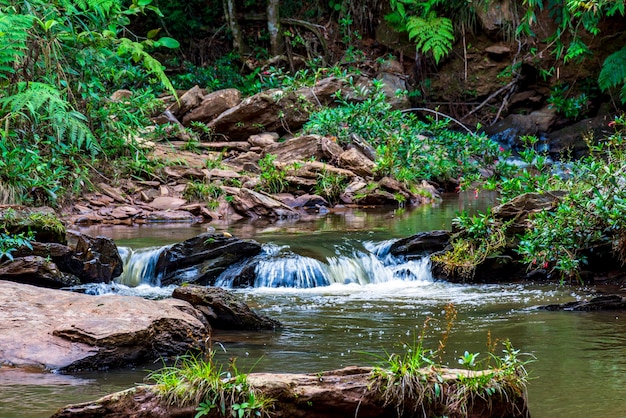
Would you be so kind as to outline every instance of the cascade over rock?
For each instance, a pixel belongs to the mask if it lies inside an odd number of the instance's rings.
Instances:
[[[176,244],[163,250],[160,255],[155,268],[155,273],[163,285],[190,283],[205,285],[211,285],[220,274],[229,266],[243,259],[254,256],[261,252],[261,245],[253,240],[243,240],[222,234],[205,233]]]

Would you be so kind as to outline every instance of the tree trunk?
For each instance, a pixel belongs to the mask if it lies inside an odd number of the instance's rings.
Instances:
[[[246,49],[243,39],[241,28],[237,20],[237,12],[236,7],[235,0],[224,0],[224,11],[226,19],[228,26],[231,31],[233,38],[233,46],[236,51],[238,51],[241,56],[245,53]]]
[[[280,16],[279,12],[280,0],[268,0],[267,9],[267,23],[270,40],[270,50],[271,56],[277,56],[282,54],[284,46],[280,26]]]

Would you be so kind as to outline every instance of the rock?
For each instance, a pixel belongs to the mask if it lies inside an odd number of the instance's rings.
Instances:
[[[340,155],[338,165],[342,168],[347,169],[353,172],[357,175],[364,178],[371,178],[376,167],[376,165],[372,160],[365,156],[362,152],[355,148],[351,148]]]
[[[68,246],[72,252],[71,256],[69,260],[58,261],[58,265],[61,270],[68,272],[78,277],[82,283],[110,283],[114,278],[119,276],[123,270],[123,262],[120,256],[116,245],[111,239],[104,237],[94,237],[75,231],[68,231],[67,236]]]
[[[58,288],[80,284],[79,280],[75,276],[63,274],[58,268],[54,262],[50,261],[43,257],[34,255],[22,257],[17,257],[13,260],[6,261],[0,265],[0,280],[8,280],[20,283],[43,287]]]
[[[229,266],[239,261],[256,255],[261,252],[261,244],[251,240],[243,240],[218,234],[205,233],[174,245],[162,251],[155,267],[155,274],[160,280],[162,285],[189,283],[205,285],[212,285],[217,277]]]
[[[407,81],[408,77],[405,73],[402,64],[396,60],[392,59],[382,62],[380,70],[377,79],[383,82],[383,91],[387,99],[387,101],[393,109],[407,109],[411,107],[411,104],[407,94],[398,94],[398,92],[408,92]]]
[[[441,416],[479,418],[505,417],[520,418],[529,416],[526,391],[512,386],[511,380],[496,376],[484,378],[488,386],[503,388],[490,396],[472,395],[460,402],[452,398],[458,387],[461,375],[466,378],[487,372],[452,369],[444,369],[433,372],[425,371],[424,386],[417,386],[404,400],[404,405],[385,402],[381,386],[385,384],[372,368],[352,366],[337,370],[309,374],[251,373],[247,375],[247,381],[253,390],[273,400],[270,416],[296,418],[343,418],[348,417],[371,418],[390,418],[400,416],[399,410],[405,410],[404,416]],[[195,404],[185,408],[165,403],[155,395],[150,386],[145,385],[106,396],[95,401],[67,406],[59,411],[51,418],[106,417],[164,418],[175,417],[192,418],[197,412]],[[217,407],[206,416],[212,418],[223,416]],[[433,382],[437,382],[441,395],[434,397],[427,396],[435,391]]]
[[[274,219],[297,218],[298,214],[290,207],[284,204],[265,193],[259,192],[245,188],[238,189],[234,188],[228,188],[232,197],[231,205],[235,211],[243,216],[251,218],[272,218]]]
[[[390,246],[389,253],[396,257],[400,256],[408,259],[419,258],[444,250],[449,243],[450,237],[450,232],[445,230],[434,230],[436,231],[421,232],[410,237],[397,240]]]
[[[486,48],[485,47],[485,52],[499,59],[510,54],[511,52],[511,48],[507,46],[503,45],[492,45]]]
[[[248,142],[253,146],[256,146],[262,148],[275,144],[279,137],[278,133],[272,132],[262,133],[257,135],[253,135],[248,138]]]
[[[241,103],[241,93],[236,89],[230,88],[213,92],[203,96],[202,100],[197,106],[183,116],[182,120],[183,126],[188,126],[195,121],[205,123],[207,123],[225,111]]]
[[[285,199],[281,199],[282,202],[293,208],[308,208],[329,207],[330,205],[328,201],[319,195],[305,194],[295,198],[292,196]]]
[[[221,288],[212,288],[190,285],[176,288],[173,292],[172,298],[184,300],[204,314],[212,328],[227,330],[272,330],[281,327],[281,323],[266,316],[260,316],[250,309],[246,304],[242,302],[234,295]]]
[[[197,85],[187,91],[179,97],[178,101],[174,101],[171,105],[167,107],[166,111],[170,112],[179,120],[189,111],[199,106],[203,99],[203,93],[201,88]]]
[[[195,342],[203,340],[210,332],[199,319],[182,311],[184,307],[192,309],[186,302],[172,300],[154,301],[136,297],[106,295],[102,296],[92,296],[59,290],[47,289],[0,280],[0,364],[22,367],[35,367],[48,370],[71,371],[135,365],[173,355],[184,354],[193,347]]]
[[[110,100],[114,102],[122,102],[129,98],[134,94],[129,90],[125,89],[121,89],[112,93],[110,97]]]
[[[128,203],[127,199],[123,196],[121,191],[119,189],[115,188],[112,187],[105,183],[98,183],[98,187],[103,193],[119,203]]]
[[[590,311],[613,310],[622,310],[626,309],[626,298],[619,295],[603,295],[594,297],[589,300],[576,301],[567,303],[547,305],[539,308],[552,311],[562,310],[565,311]]]
[[[555,208],[566,193],[562,191],[554,191],[545,193],[526,193],[516,197],[509,201],[492,209],[492,212],[495,217],[504,221],[514,221],[509,230],[511,234],[523,233],[529,227],[528,219],[531,214],[547,210],[551,210]]]
[[[181,178],[196,180],[202,180],[205,178],[205,174],[202,169],[194,167],[190,167],[178,165],[176,166],[166,166],[163,171],[170,177],[174,179],[183,179]]]
[[[205,170],[205,176],[210,180],[214,178],[225,179],[239,179],[243,177],[241,174],[233,170],[219,169],[215,168],[210,170]]]
[[[608,128],[608,123],[614,120],[609,116],[599,116],[595,118],[587,119],[548,134],[548,142],[550,155],[555,158],[573,158],[577,159],[587,155],[589,151],[586,139],[591,138],[591,142],[595,143],[596,139],[607,137],[610,133],[612,128]]]
[[[277,89],[262,92],[245,99],[238,105],[224,112],[207,124],[214,132],[226,135],[232,140],[245,140],[251,135],[269,131],[281,133],[298,130],[309,118],[309,112],[317,107],[330,103],[334,100],[333,96],[343,85],[343,81],[334,77],[321,80],[315,86],[288,92]]]
[[[182,206],[180,210],[172,210],[154,211],[146,215],[145,219],[149,222],[174,222],[195,223],[199,221],[199,220],[194,214],[187,210],[181,210],[186,206]]]
[[[516,3],[511,0],[495,0],[476,8],[475,12],[479,22],[486,34],[494,38],[498,38],[506,36],[506,30],[513,31],[519,18]]]
[[[186,204],[188,202],[185,200],[180,198],[165,196],[161,196],[154,199],[149,205],[155,209],[160,210],[175,210]]]
[[[282,143],[277,143],[264,148],[263,155],[276,155],[275,162],[290,164],[296,161],[303,161],[313,159],[319,162],[330,161],[339,156],[343,151],[340,146],[329,139],[319,135],[304,135],[295,137]]]
[[[312,179],[316,182],[320,176],[327,174],[332,174],[343,177],[349,181],[356,176],[354,172],[344,169],[342,169],[326,163],[318,161],[311,161],[309,162],[301,163],[296,167],[292,164],[283,163],[280,168],[287,170],[289,174],[307,179]]]
[[[0,205],[0,225],[6,233],[13,234],[27,234],[32,231],[35,240],[42,242],[47,242],[66,243],[66,228],[57,217],[53,209],[48,207],[31,208],[19,205]]]
[[[485,128],[485,132],[494,140],[511,148],[516,149],[520,149],[524,148],[524,144],[518,139],[522,136],[530,135],[539,136],[548,132],[557,119],[557,115],[555,110],[547,107],[533,112],[527,115],[515,114],[510,115],[501,121],[491,126]]]
[[[248,141],[223,141],[221,142],[211,142],[203,143],[201,147],[211,150],[221,152],[227,151],[247,152],[251,149],[251,145]]]

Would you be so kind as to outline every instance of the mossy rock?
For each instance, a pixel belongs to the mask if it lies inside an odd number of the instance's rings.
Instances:
[[[56,215],[53,209],[48,207],[30,208],[22,206],[8,205],[0,206],[0,230],[12,235],[21,233],[28,234],[30,230],[34,236],[34,240],[41,242],[50,242],[66,244],[66,228]]]

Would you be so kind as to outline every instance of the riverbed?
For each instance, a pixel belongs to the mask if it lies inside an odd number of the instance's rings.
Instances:
[[[594,290],[576,286],[540,283],[493,285],[467,285],[438,282],[429,277],[427,265],[416,265],[409,276],[396,280],[392,274],[383,282],[376,280],[335,282],[328,286],[307,288],[287,287],[265,287],[235,291],[253,308],[283,322],[284,330],[274,332],[215,332],[212,342],[217,361],[227,363],[229,358],[236,357],[239,371],[316,372],[352,365],[373,365],[390,353],[401,352],[421,335],[428,317],[424,340],[426,345],[435,349],[445,323],[442,311],[451,302],[458,313],[443,361],[456,367],[458,358],[464,351],[486,353],[489,332],[492,339],[509,339],[530,362],[527,366],[531,376],[529,387],[530,409],[533,417],[622,417],[626,408],[626,356],[626,323],[621,312],[550,312],[537,309],[539,305],[567,302],[588,297]],[[314,214],[300,222],[217,224],[195,226],[163,224],[140,227],[96,227],[85,232],[113,237],[119,245],[134,250],[179,242],[210,228],[278,247],[299,257],[314,258],[328,264],[332,258],[350,264],[351,254],[362,254],[391,240],[427,230],[449,228],[451,219],[458,211],[483,209],[493,203],[493,196],[465,194],[449,197],[436,206],[394,211],[355,210],[326,214]],[[160,365],[155,363],[132,370],[118,370],[67,375],[28,373],[0,368],[0,417],[46,417],[65,404],[88,400],[142,382],[149,370]],[[124,291],[141,293],[147,290],[124,287]]]

